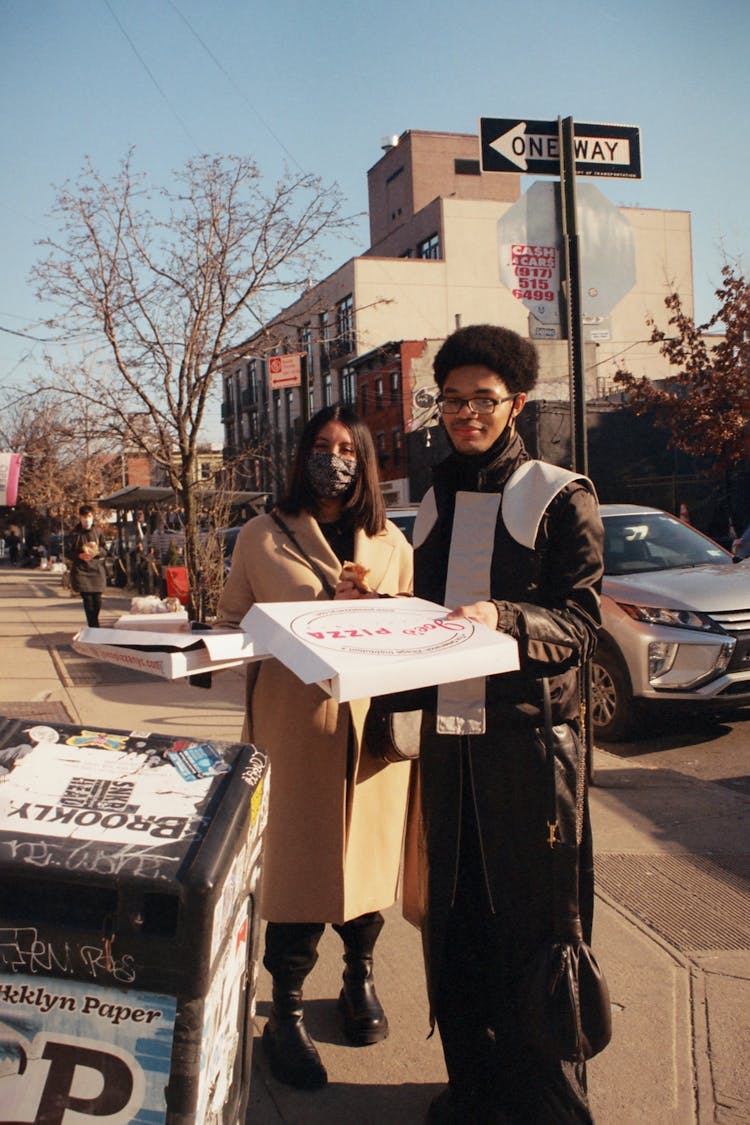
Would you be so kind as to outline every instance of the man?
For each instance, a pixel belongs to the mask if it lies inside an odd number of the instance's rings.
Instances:
[[[428,1122],[508,1122],[541,1125],[590,1124],[583,1064],[544,1061],[523,1044],[517,1016],[520,968],[552,935],[551,853],[548,845],[549,789],[545,767],[542,678],[550,678],[553,723],[568,740],[577,771],[581,913],[585,938],[590,940],[593,876],[580,722],[579,668],[593,653],[598,626],[603,534],[593,487],[586,479],[530,459],[514,424],[537,380],[538,364],[535,347],[508,329],[483,325],[461,328],[445,341],[434,361],[442,422],[453,451],[434,471],[433,486],[421,504],[414,530],[416,595],[453,608],[451,616],[467,617],[514,636],[519,645],[520,671],[437,688],[425,711],[421,748],[422,819],[427,856],[427,907],[423,939],[432,1013],[440,1031],[450,1084],[430,1107]]]
[[[72,589],[81,595],[88,627],[98,627],[103,594],[106,584],[103,537],[100,531],[94,527],[94,509],[88,504],[82,504],[79,508],[79,522],[66,541],[66,555],[70,564]]]

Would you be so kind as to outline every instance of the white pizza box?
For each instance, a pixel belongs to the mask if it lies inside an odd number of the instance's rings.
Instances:
[[[257,647],[240,629],[216,629],[205,632],[179,632],[118,629],[84,627],[76,634],[72,642],[73,650],[90,657],[170,680],[178,679],[200,671],[216,671],[263,658],[268,654],[259,651]]]
[[[190,625],[187,611],[183,609],[175,612],[153,613],[127,613],[120,616],[114,624],[114,629],[142,630],[164,632],[172,632],[189,631]]]
[[[447,620],[448,608],[417,598],[397,598],[254,604],[240,624],[257,648],[277,658],[306,684],[317,683],[338,701],[343,701],[511,671],[520,667],[516,640],[467,619]]]

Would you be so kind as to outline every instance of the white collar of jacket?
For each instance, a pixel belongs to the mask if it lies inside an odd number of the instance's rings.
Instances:
[[[500,510],[507,530],[517,542],[533,551],[542,518],[553,499],[572,481],[579,480],[593,490],[593,485],[584,476],[542,461],[530,460],[523,463],[507,481],[502,493],[457,492],[446,580],[445,604],[450,607],[491,599],[490,575],[498,514]],[[439,685],[436,726],[437,732],[443,734],[483,734],[486,729],[486,677]],[[414,529],[414,547],[425,541],[437,517],[434,489],[430,489],[421,504]]]

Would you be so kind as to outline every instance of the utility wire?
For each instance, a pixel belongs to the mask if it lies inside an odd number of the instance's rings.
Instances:
[[[201,147],[192,135],[188,127],[175,108],[141,55],[116,14],[113,10],[109,0],[104,0],[105,5],[142,66],[173,115],[178,122],[193,146],[198,153],[202,152]]]
[[[173,0],[169,0],[170,5],[214,63],[230,83],[236,92],[248,106],[255,116],[292,162],[301,172],[305,171],[281,139],[252,103],[243,89],[226,69],[218,57],[214,54],[189,21],[176,5]]]
[[[37,342],[59,342],[59,338],[53,337],[37,337],[24,332],[14,330],[1,326],[0,327],[0,332],[30,340]]]

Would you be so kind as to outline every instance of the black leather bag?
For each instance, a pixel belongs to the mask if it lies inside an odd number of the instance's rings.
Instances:
[[[364,742],[370,753],[388,763],[415,760],[419,756],[422,710],[394,710],[392,698],[388,695],[372,697],[364,729]]]
[[[557,784],[549,687],[546,678],[543,682],[545,737],[550,789],[550,819],[547,825],[547,841],[552,851],[554,922],[554,936],[532,958],[521,974],[518,996],[521,1033],[527,1045],[547,1058],[581,1062],[594,1056],[607,1046],[612,1034],[610,997],[606,980],[592,949],[584,940],[579,914],[577,848],[562,837],[571,835],[570,815],[561,808]]]
[[[611,1006],[607,982],[591,948],[583,941],[553,941],[539,952],[527,967],[522,980],[519,1013],[526,1043],[545,1057],[580,1062],[592,1057],[604,1049],[611,1039]]]

